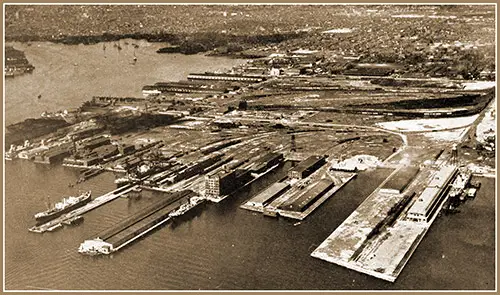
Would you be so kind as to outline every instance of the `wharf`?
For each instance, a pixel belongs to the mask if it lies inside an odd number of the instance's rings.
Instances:
[[[96,238],[87,240],[80,245],[79,252],[83,254],[88,254],[92,255],[99,254],[109,254],[117,251],[128,245],[158,227],[175,217],[183,214],[195,207],[204,202],[206,200],[196,197],[194,193],[190,191],[183,191],[164,198],[157,202],[141,210],[128,218],[123,220],[114,226],[97,235]]]
[[[427,167],[421,170],[403,193],[386,193],[380,190],[388,180],[399,172],[404,167],[400,167],[393,172],[335,231],[312,252],[311,256],[363,273],[391,282],[395,281],[440,211],[447,197],[440,199],[439,195],[446,191],[447,183],[443,183],[437,190],[436,198],[437,210],[431,212],[431,217],[426,221],[417,222],[408,219],[407,212],[420,197],[422,192],[433,180],[442,179],[444,174],[450,175],[452,170],[442,169],[435,167]]]
[[[338,175],[332,176],[327,176],[335,179],[337,184],[330,189],[329,189],[319,198],[303,211],[285,210],[278,208],[283,204],[291,199],[298,197],[300,193],[295,187],[286,192],[275,197],[271,196],[270,200],[266,200],[270,204],[256,204],[258,198],[262,198],[260,194],[252,198],[240,206],[240,208],[263,213],[267,216],[275,217],[279,215],[290,218],[300,220],[304,219],[327,200],[331,197],[346,184],[351,180],[356,177],[357,174],[353,173],[339,172],[333,172],[336,174],[342,174],[342,176]]]
[[[289,189],[291,185],[284,182],[276,182],[270,186],[263,191],[259,193],[240,206],[240,208],[258,212],[262,213],[264,211],[264,207]]]
[[[332,196],[346,184],[357,175],[353,173],[345,179],[338,185],[336,185],[327,192],[311,205],[307,209],[302,212],[296,211],[292,211],[277,209],[277,214],[286,217],[299,220],[302,220],[312,213],[316,209]]]
[[[127,185],[107,193],[94,199],[85,205],[68,213],[63,215],[48,222],[40,225],[29,228],[29,231],[37,233],[42,233],[48,231],[52,231],[52,229],[57,228],[64,223],[66,223],[68,220],[84,214],[106,203],[118,198],[123,195],[135,189],[136,189],[137,185]]]

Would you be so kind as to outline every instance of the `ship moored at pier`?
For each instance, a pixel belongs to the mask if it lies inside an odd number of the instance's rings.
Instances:
[[[62,199],[62,201],[58,202],[51,208],[45,211],[35,214],[35,218],[37,222],[37,224],[41,224],[47,222],[56,218],[75,209],[79,208],[91,201],[91,191],[88,191],[76,197],[72,196]]]

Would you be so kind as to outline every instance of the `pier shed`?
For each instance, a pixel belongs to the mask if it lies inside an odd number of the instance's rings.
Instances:
[[[322,197],[326,193],[334,186],[334,182],[332,180],[324,178],[319,181],[315,184],[309,189],[303,193],[297,198],[290,199],[279,206],[279,209],[300,212],[304,211],[311,204],[316,200]]]
[[[231,74],[209,73],[192,73],[187,76],[188,80],[212,80],[225,81],[248,82],[260,82],[265,80],[265,77],[253,76],[247,75]]]
[[[284,193],[290,188],[290,185],[286,183],[278,182],[273,184],[253,198],[247,203],[247,205],[255,207],[255,208],[263,210],[265,206]]]
[[[303,161],[293,168],[288,172],[288,177],[291,178],[302,179],[307,177],[326,163],[325,158],[322,156],[310,156],[310,157]]]
[[[282,162],[284,158],[282,153],[279,153],[271,152],[263,156],[256,161],[254,166],[250,170],[255,173],[260,173],[272,167],[273,166]]]
[[[397,171],[397,173],[392,176],[380,189],[380,193],[395,194],[401,194],[408,186],[413,180],[419,171],[419,167],[407,166]]]

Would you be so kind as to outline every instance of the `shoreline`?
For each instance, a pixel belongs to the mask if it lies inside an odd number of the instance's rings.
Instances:
[[[125,39],[142,40],[153,43],[167,43],[178,48],[175,52],[168,53],[179,53],[187,55],[202,53],[206,54],[214,50],[213,54],[217,56],[238,57],[237,53],[256,47],[275,44],[285,41],[303,37],[304,33],[296,32],[290,32],[267,34],[227,34],[212,32],[202,32],[192,34],[180,33],[176,34],[172,33],[161,33],[157,34],[145,33],[136,33],[114,34],[105,33],[98,35],[89,35],[49,36],[23,35],[9,36],[5,36],[5,43],[14,42],[28,43],[33,42],[48,42],[56,44],[77,45],[91,45],[103,42],[114,42]]]

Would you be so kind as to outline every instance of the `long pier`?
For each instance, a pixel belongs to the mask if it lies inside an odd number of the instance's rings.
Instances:
[[[290,218],[299,220],[303,220],[322,204],[336,193],[340,189],[358,174],[352,173],[343,173],[345,177],[336,177],[337,179],[336,184],[331,188],[325,191],[323,195],[315,201],[303,211],[295,211],[279,209],[278,207],[289,200],[294,199],[301,196],[301,191],[296,188],[293,188],[283,193],[276,191],[267,196],[267,200],[263,201],[267,204],[261,203],[262,200],[256,201],[263,197],[259,194],[253,197],[239,207],[241,208],[262,213],[265,215],[275,217],[279,215]],[[317,184],[320,179],[318,181],[314,181],[313,184]],[[333,177],[330,174],[327,178]]]
[[[114,190],[96,198],[87,204],[81,207],[41,225],[35,226],[28,229],[32,232],[41,233],[48,231],[51,231],[56,228],[61,226],[64,222],[74,217],[82,215],[86,213],[127,193],[139,187],[136,185],[132,185],[130,184]]]
[[[439,165],[423,169],[403,192],[397,193],[382,192],[381,188],[386,181],[398,173],[400,169],[395,170],[340,226],[312,252],[311,256],[363,273],[391,282],[395,281],[429,228],[437,217],[439,212],[446,201],[448,185],[455,175],[456,167],[440,161]],[[426,186],[432,193],[432,198],[429,207],[425,209],[428,213],[427,220],[416,220],[408,215],[410,208],[419,202],[423,202],[422,192]]]
[[[191,191],[186,191],[178,192],[166,197],[143,209],[131,216],[123,220],[114,226],[96,235],[95,238],[86,240],[80,245],[79,252],[83,254],[88,254],[92,255],[99,254],[109,254],[117,251],[148,233],[168,221],[175,216],[181,215],[200,204],[205,200],[199,198]]]

